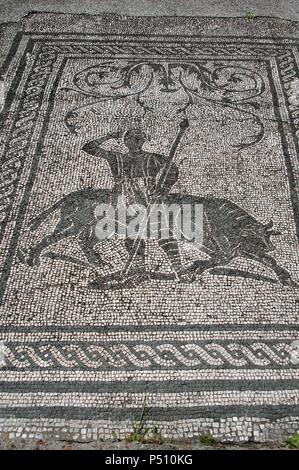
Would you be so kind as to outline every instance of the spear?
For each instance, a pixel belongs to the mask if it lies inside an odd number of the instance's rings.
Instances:
[[[189,126],[189,122],[187,118],[180,122],[179,127],[179,131],[172,145],[166,162],[156,185],[156,192],[162,190],[167,178],[175,157],[176,151],[184,134]],[[129,259],[127,261],[120,275],[127,275],[137,254],[141,241],[141,237],[136,237],[133,244]],[[149,208],[151,204],[155,204],[157,198],[158,197],[154,195],[148,204],[147,209]],[[147,226],[151,211],[151,209],[147,216],[147,220],[145,226]]]

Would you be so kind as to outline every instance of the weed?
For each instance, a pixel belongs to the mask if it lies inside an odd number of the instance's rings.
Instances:
[[[115,431],[112,431],[111,435],[112,433],[113,442],[117,442],[120,441],[120,440]]]
[[[208,446],[214,446],[218,443],[217,442],[214,438],[210,433],[206,433],[199,436],[199,440],[201,444]]]
[[[156,427],[147,427],[146,425],[148,412],[148,408],[146,405],[146,398],[145,396],[143,403],[140,417],[137,421],[133,422],[133,432],[126,437],[127,442],[153,443],[162,443],[162,439],[161,435]]]
[[[255,13],[254,13],[250,11],[248,11],[245,16],[246,20],[249,21],[253,21],[256,17]]]
[[[292,449],[299,449],[299,434],[297,433],[296,433],[290,437],[287,442],[289,448]]]

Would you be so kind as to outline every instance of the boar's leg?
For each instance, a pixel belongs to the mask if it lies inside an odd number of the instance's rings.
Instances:
[[[39,266],[39,258],[43,250],[63,239],[68,237],[74,235],[74,231],[73,228],[68,228],[62,232],[56,229],[53,233],[44,237],[40,242],[35,245],[30,247],[27,254],[23,252],[23,261],[30,266]]]
[[[258,262],[271,269],[277,276],[281,284],[295,287],[299,287],[299,284],[293,280],[290,273],[283,267],[278,265],[277,261],[270,255],[265,253],[254,253],[244,252],[240,255]]]

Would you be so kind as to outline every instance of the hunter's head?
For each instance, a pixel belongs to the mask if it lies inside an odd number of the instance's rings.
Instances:
[[[143,145],[144,143],[147,139],[145,132],[140,129],[131,129],[127,131],[126,131],[123,139],[125,144],[131,153],[136,153],[142,150]]]

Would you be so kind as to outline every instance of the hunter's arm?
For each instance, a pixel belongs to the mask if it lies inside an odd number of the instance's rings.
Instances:
[[[114,138],[118,138],[118,134],[114,133],[116,134],[108,134],[95,140],[88,142],[87,143],[83,145],[82,150],[91,155],[102,158],[109,159],[112,153],[102,148],[101,145],[109,140]]]

